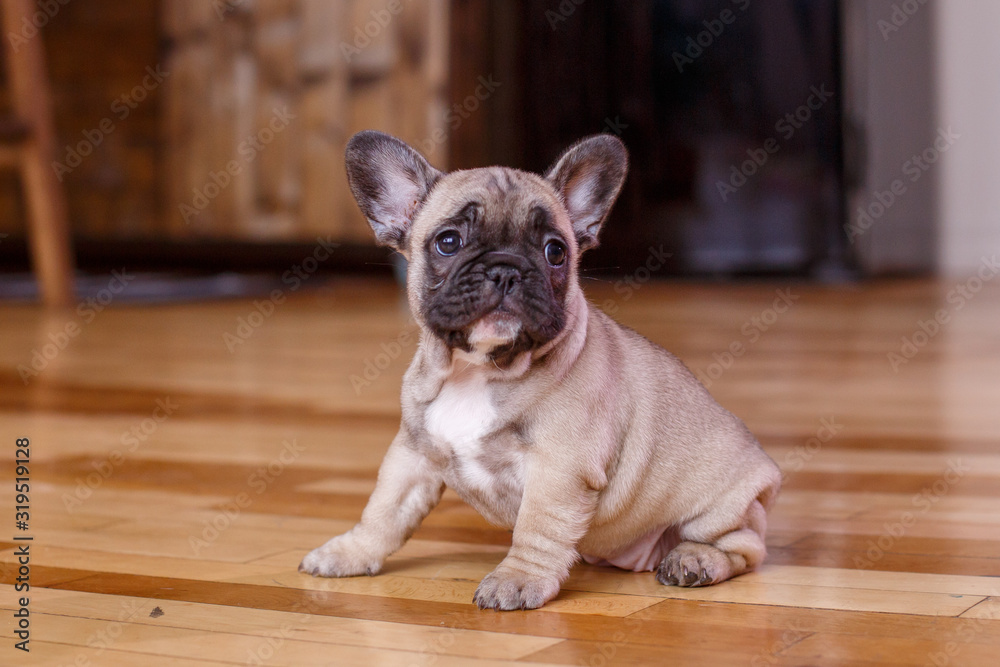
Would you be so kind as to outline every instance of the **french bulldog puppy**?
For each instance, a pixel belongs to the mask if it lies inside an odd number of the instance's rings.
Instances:
[[[627,153],[621,141],[610,135],[589,136],[568,148],[544,176],[498,166],[442,174],[404,142],[373,130],[355,134],[346,149],[348,184],[380,243],[399,251],[409,260],[407,293],[411,310],[421,329],[420,344],[403,380],[401,426],[381,465],[376,486],[357,526],[307,554],[298,569],[316,576],[376,575],[389,555],[401,547],[449,487],[493,524],[514,530],[508,555],[480,584],[473,598],[479,607],[506,610],[538,608],[555,596],[576,560],[655,573],[665,585],[704,587],[754,569],[765,557],[766,512],[781,486],[779,469],[740,420],[719,405],[679,359],[633,331],[620,325],[586,301],[577,275],[580,255],[598,243],[598,233],[627,176]]]

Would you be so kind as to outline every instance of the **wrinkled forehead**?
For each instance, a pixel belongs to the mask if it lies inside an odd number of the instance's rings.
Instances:
[[[571,227],[563,207],[551,185],[543,178],[535,174],[501,167],[457,171],[447,174],[434,185],[419,215],[422,224],[416,225],[422,238],[433,233],[451,218],[459,216],[471,203],[480,207],[480,224],[496,230],[507,227],[512,231],[531,224],[539,218],[538,212],[543,213],[548,225],[566,235],[571,234]]]

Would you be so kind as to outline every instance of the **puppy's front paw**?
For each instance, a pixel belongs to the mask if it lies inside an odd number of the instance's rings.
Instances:
[[[725,553],[711,545],[692,542],[682,542],[669,552],[660,564],[655,577],[661,584],[687,587],[706,586],[723,581],[731,577],[733,573],[732,563]]]
[[[344,577],[377,574],[382,565],[382,560],[371,556],[368,551],[349,533],[331,539],[325,544],[306,555],[299,567],[299,571],[315,576],[332,577]]]
[[[557,578],[530,574],[502,564],[484,578],[475,592],[474,601],[481,609],[510,610],[538,608],[558,594],[560,586]]]

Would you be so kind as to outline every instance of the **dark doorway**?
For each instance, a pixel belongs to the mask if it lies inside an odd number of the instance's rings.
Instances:
[[[597,131],[618,133],[629,147],[633,165],[625,189],[603,233],[601,247],[586,258],[588,268],[627,274],[646,262],[652,252],[670,252],[663,275],[818,275],[827,277],[846,273],[851,263],[842,232],[843,188],[838,1],[834,0],[774,0],[763,4],[740,0],[620,0],[605,2],[574,0],[519,0],[492,3],[469,1],[454,3],[452,100],[460,104],[478,76],[491,75],[502,83],[481,110],[454,128],[450,167],[461,168],[497,163],[541,172],[570,142]]]

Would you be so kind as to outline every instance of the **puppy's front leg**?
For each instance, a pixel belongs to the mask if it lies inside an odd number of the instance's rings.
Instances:
[[[566,465],[538,458],[528,462],[527,478],[513,533],[512,546],[508,554],[495,570],[483,579],[474,596],[474,600],[479,607],[506,610],[537,608],[556,596],[577,557],[576,545],[585,534],[596,510],[598,490],[574,470],[566,470]]]
[[[307,555],[299,566],[299,570],[316,576],[339,577],[376,574],[381,568],[386,558],[400,548],[439,501],[444,487],[443,477],[438,469],[425,457],[409,447],[405,429],[401,429],[391,445],[380,467],[376,486],[358,524],[348,532],[332,539]]]

